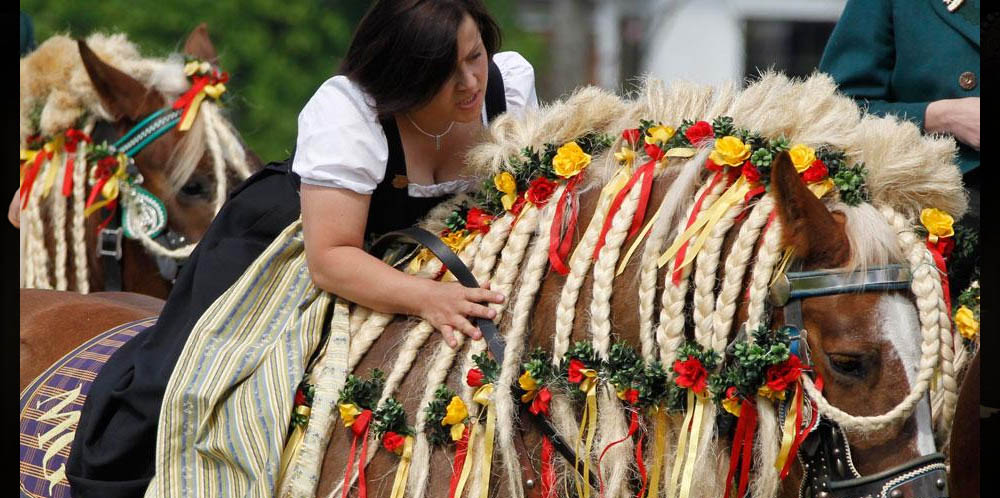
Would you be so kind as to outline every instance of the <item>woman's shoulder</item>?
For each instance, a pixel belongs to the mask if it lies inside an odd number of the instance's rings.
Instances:
[[[312,96],[302,110],[300,115],[314,115],[327,121],[331,116],[331,111],[336,111],[333,115],[351,119],[358,119],[371,122],[378,122],[373,99],[358,85],[343,75],[336,75],[324,81]]]
[[[504,82],[508,111],[518,111],[528,108],[539,107],[535,87],[535,80],[534,69],[530,62],[519,53],[512,51],[495,53],[492,59],[499,69]]]

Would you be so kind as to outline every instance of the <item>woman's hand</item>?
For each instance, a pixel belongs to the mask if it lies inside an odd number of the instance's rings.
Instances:
[[[492,320],[496,315],[496,311],[480,303],[504,303],[504,295],[490,290],[488,283],[481,288],[468,288],[456,282],[444,283],[426,279],[427,287],[417,304],[419,316],[428,322],[441,333],[445,342],[453,349],[457,348],[458,343],[455,337],[455,330],[474,339],[481,339],[482,332],[470,320],[470,316]]]
[[[980,150],[980,97],[967,97],[965,98],[940,100],[932,102],[927,106],[925,113],[925,131],[933,133],[947,133],[976,150]]]

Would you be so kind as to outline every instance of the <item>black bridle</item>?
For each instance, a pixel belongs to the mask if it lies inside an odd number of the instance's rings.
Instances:
[[[899,466],[868,476],[862,476],[855,468],[845,433],[836,422],[826,419],[822,419],[802,444],[798,456],[805,472],[799,492],[801,498],[948,498],[945,456],[938,452],[916,458]],[[912,277],[909,267],[902,265],[888,265],[853,271],[830,269],[807,271],[790,271],[780,275],[771,287],[769,299],[772,305],[783,308],[785,326],[792,329],[793,344],[791,349],[798,352],[804,364],[810,364],[801,307],[803,298],[858,292],[906,290],[910,288]]]

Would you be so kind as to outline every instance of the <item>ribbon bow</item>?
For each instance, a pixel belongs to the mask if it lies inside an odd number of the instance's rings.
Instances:
[[[190,61],[184,66],[185,73],[193,81],[190,89],[178,98],[173,105],[173,109],[184,109],[178,128],[179,131],[187,131],[192,126],[201,103],[207,95],[217,101],[226,90],[225,84],[229,79],[228,72],[221,72],[205,61]]]
[[[87,134],[80,130],[73,128],[69,128],[65,133],[65,143],[64,148],[67,154],[67,159],[62,188],[62,196],[67,197],[71,194],[73,186],[73,179],[75,158],[77,151],[79,142],[92,143],[91,139]]]

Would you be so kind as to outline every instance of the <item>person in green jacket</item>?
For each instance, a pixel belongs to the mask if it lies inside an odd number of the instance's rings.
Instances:
[[[963,174],[976,170],[980,161],[980,0],[849,0],[824,50],[819,69],[831,75],[844,93],[856,99],[872,113],[880,115],[893,114],[912,121],[928,133],[943,133],[953,135],[959,143],[959,165]]]

